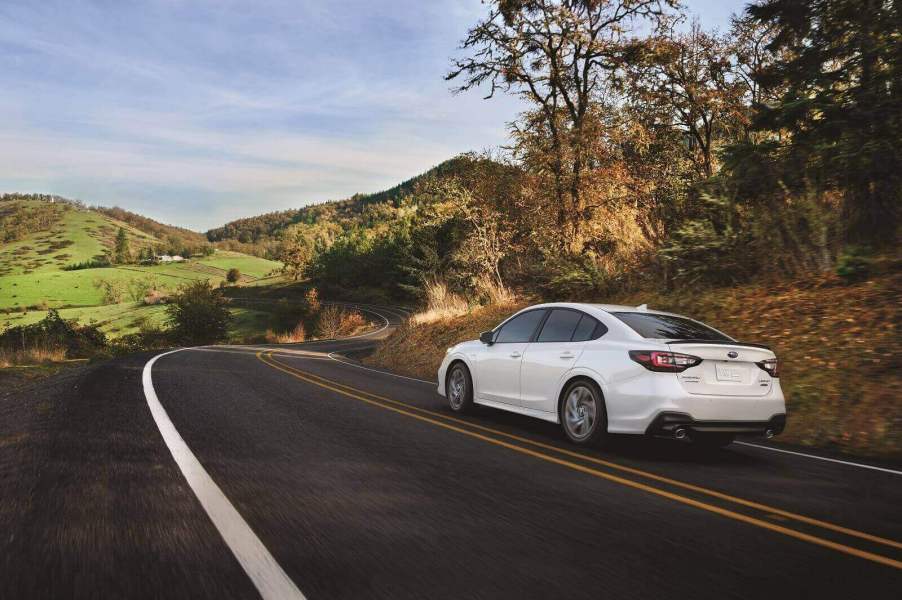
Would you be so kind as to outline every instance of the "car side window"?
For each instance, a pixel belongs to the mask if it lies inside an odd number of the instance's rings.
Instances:
[[[537,339],[538,342],[570,342],[581,320],[582,313],[572,310],[554,309],[546,320],[540,333]]]
[[[599,338],[607,332],[607,328],[601,323],[592,317],[583,314],[572,337],[572,341],[587,341]]]
[[[521,314],[506,322],[501,328],[495,338],[495,343],[524,343],[530,341],[538,325],[544,316],[546,310],[533,310]]]

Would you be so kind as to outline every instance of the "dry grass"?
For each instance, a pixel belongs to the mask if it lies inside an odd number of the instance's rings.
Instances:
[[[30,365],[60,362],[66,359],[66,350],[63,348],[49,347],[36,347],[26,348],[24,351],[20,350],[13,351],[0,349],[0,368],[5,368],[13,366]]]
[[[356,311],[343,311],[339,325],[339,332],[341,336],[352,336],[357,334],[367,328],[369,324],[362,314]]]
[[[368,327],[369,323],[359,312],[352,310],[347,310],[335,305],[328,305],[321,310],[317,326],[317,332],[320,338],[330,339],[355,335]]]
[[[521,305],[476,307],[466,315],[445,318],[426,324],[409,321],[388,339],[382,342],[374,353],[365,362],[402,374],[428,380],[435,379],[438,367],[448,347],[465,340],[478,338],[479,333],[492,328],[509,315],[519,309]]]
[[[514,303],[516,300],[514,293],[508,288],[500,284],[492,278],[486,276],[482,276],[476,280],[476,286],[482,296],[487,300],[486,304],[500,306],[508,306]]]
[[[265,338],[267,343],[285,344],[288,343],[298,343],[306,341],[306,332],[303,323],[298,323],[291,331],[283,333],[278,333],[274,332],[270,329],[266,330]]]
[[[427,299],[427,308],[411,316],[410,320],[414,326],[442,321],[467,314],[470,310],[469,303],[461,296],[450,291],[445,283],[440,281],[426,283],[425,288]]]
[[[318,337],[329,339],[356,335],[371,326],[370,322],[365,319],[361,313],[351,310],[346,310],[334,305],[328,305],[320,311],[316,332]],[[299,343],[308,340],[305,328],[301,321],[292,330],[284,333],[275,332],[271,329],[266,330],[265,342],[282,344],[287,343]]]

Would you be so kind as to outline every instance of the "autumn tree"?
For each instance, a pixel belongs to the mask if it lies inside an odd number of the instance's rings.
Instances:
[[[282,233],[276,256],[283,264],[282,272],[297,280],[306,276],[308,267],[317,253],[329,247],[341,231],[341,227],[333,221],[313,224],[298,223],[291,226]]]
[[[316,288],[310,288],[305,295],[305,304],[308,311],[312,314],[316,314],[323,308]]]
[[[654,27],[666,8],[676,6],[676,0],[492,0],[489,4],[489,15],[470,30],[461,47],[469,56],[455,60],[447,80],[462,79],[458,92],[486,85],[489,98],[499,91],[520,95],[535,108],[530,114],[541,123],[545,136],[546,169],[552,174],[553,204],[559,235],[559,248],[569,251],[582,251],[580,237],[584,209],[583,178],[592,161],[588,151],[595,133],[587,131],[586,124],[594,103],[612,93],[614,79],[622,59],[623,43],[640,20]]]
[[[727,39],[716,34],[703,31],[697,22],[692,22],[687,31],[680,31],[680,23],[675,22],[655,35],[634,44],[630,59],[628,80],[633,101],[643,113],[653,114],[658,126],[674,127],[686,137],[686,152],[692,161],[700,178],[710,177],[717,169],[715,150],[718,145],[737,136],[746,113],[744,102],[745,88],[733,72],[732,47]]]
[[[442,198],[443,204],[432,211],[445,214],[445,219],[456,219],[460,224],[460,239],[452,258],[457,264],[465,264],[472,280],[471,285],[489,294],[506,295],[507,290],[501,270],[501,263],[511,250],[512,231],[505,227],[497,209],[493,206],[493,202],[478,194],[478,188],[474,189],[464,185],[459,178],[452,178],[435,182],[430,192]],[[426,273],[423,279],[433,279],[446,275],[439,273]]]

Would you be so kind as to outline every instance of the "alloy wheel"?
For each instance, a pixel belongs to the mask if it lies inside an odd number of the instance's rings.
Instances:
[[[594,429],[597,417],[597,405],[594,393],[587,387],[583,385],[576,385],[569,393],[565,402],[564,411],[564,421],[569,433],[577,440],[581,440],[590,436]]]
[[[448,397],[450,405],[455,411],[462,407],[466,397],[467,387],[466,377],[463,371],[460,367],[456,367],[452,372],[448,382]]]

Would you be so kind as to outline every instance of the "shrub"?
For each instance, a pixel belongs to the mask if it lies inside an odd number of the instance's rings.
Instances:
[[[177,342],[193,345],[213,343],[227,339],[227,332],[232,316],[227,307],[227,301],[218,289],[214,289],[209,280],[198,280],[182,286],[172,298],[170,303],[166,308],[173,337]]]
[[[343,310],[335,305],[328,305],[320,311],[317,327],[317,333],[320,338],[337,338],[341,333],[341,327],[343,314]]]
[[[0,349],[7,353],[19,353],[33,357],[41,354],[50,357],[59,355],[82,356],[91,356],[106,346],[107,342],[105,335],[96,325],[80,325],[74,320],[63,320],[55,309],[51,309],[43,320],[33,324],[8,328],[0,334]]]
[[[297,343],[304,342],[306,338],[306,333],[303,323],[299,322],[291,331],[284,333],[274,333],[271,329],[266,332],[265,338],[268,343],[276,343],[280,344],[289,343]]]
[[[227,272],[226,279],[229,283],[234,284],[239,283],[241,276],[240,269],[232,267]]]
[[[614,280],[601,265],[590,256],[580,256],[566,255],[546,260],[542,267],[542,272],[537,274],[543,294],[550,299],[557,301],[590,299],[602,295],[607,295],[613,286]]]
[[[94,281],[94,287],[100,289],[102,293],[102,300],[104,304],[116,304],[122,302],[125,292],[123,285],[119,282],[100,279]]]
[[[310,313],[316,313],[320,311],[322,307],[319,299],[318,292],[316,288],[310,288],[307,292],[305,296],[305,300],[307,309]]]
[[[145,327],[142,327],[139,332],[119,337],[112,345],[111,350],[117,354],[126,354],[154,349],[160,349],[169,347],[175,343],[171,332],[163,330],[149,324]]]
[[[356,334],[361,329],[367,325],[366,319],[358,311],[342,311],[342,313],[339,325],[339,333],[343,336],[348,336]]]
[[[151,289],[143,299],[143,303],[146,305],[152,305],[163,304],[168,302],[169,298],[168,294],[163,290],[155,289]]]
[[[141,302],[157,288],[158,284],[155,278],[151,277],[141,277],[129,281],[127,285],[127,292],[130,299],[135,302]]]
[[[866,280],[870,274],[873,261],[867,249],[856,246],[849,246],[845,250],[838,258],[836,268],[836,274],[846,282],[851,283]]]
[[[102,255],[85,261],[64,266],[61,270],[70,271],[99,268],[106,268],[111,266],[110,256]]]

